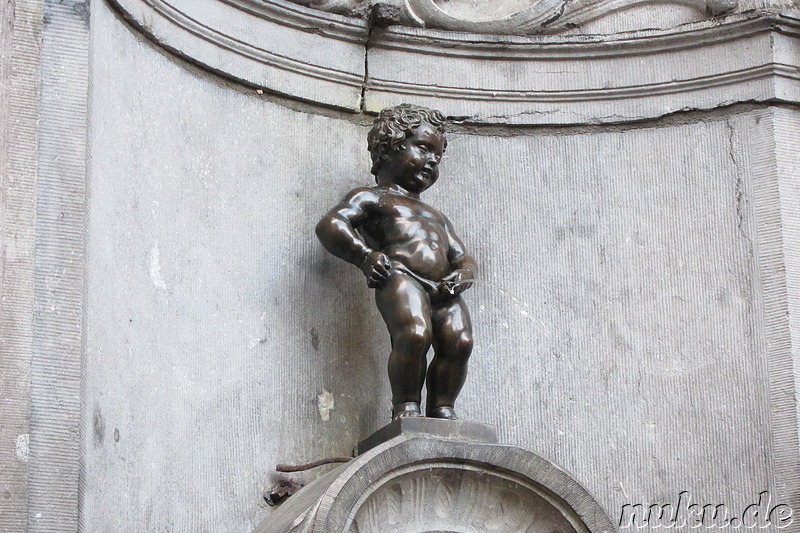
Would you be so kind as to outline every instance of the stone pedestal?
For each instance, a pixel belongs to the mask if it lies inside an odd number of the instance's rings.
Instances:
[[[359,443],[356,448],[356,454],[360,455],[375,447],[396,437],[428,436],[453,440],[468,441],[484,443],[498,443],[496,430],[494,426],[461,420],[446,420],[424,417],[409,417],[407,418],[400,418],[383,427]]]
[[[443,531],[465,533],[530,533],[544,531],[599,533],[616,531],[611,521],[591,495],[572,477],[544,458],[518,447],[497,444],[494,427],[462,421],[450,421],[421,418],[394,421],[357,445],[361,455],[319,478],[293,496],[256,529],[255,533],[414,533],[429,531]]]

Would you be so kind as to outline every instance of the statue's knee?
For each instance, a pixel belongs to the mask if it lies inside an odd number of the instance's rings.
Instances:
[[[427,349],[430,345],[432,340],[432,335],[431,328],[425,324],[415,324],[401,333],[400,338],[401,343],[409,349],[422,351]]]
[[[469,358],[473,348],[473,338],[471,334],[467,333],[463,333],[459,335],[455,342],[454,350],[457,355],[461,358],[465,359]]]

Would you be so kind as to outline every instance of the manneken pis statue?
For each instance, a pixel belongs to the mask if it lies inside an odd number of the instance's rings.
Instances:
[[[444,127],[446,119],[441,112],[408,104],[402,104],[381,111],[367,137],[377,186],[354,189],[320,220],[316,228],[317,236],[328,251],[361,269],[375,293],[376,303],[390,334],[392,347],[388,363],[388,369],[393,398],[393,418],[420,416],[421,391],[427,375],[427,417],[457,419],[453,405],[466,379],[467,364],[473,345],[470,315],[460,294],[471,286],[477,272],[476,264],[456,235],[450,222],[442,213],[422,201],[419,196],[437,181],[441,159],[446,147]],[[434,356],[428,368],[426,355],[432,345]]]

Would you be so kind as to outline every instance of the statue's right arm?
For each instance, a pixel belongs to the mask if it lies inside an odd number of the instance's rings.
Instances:
[[[378,204],[379,196],[370,188],[360,188],[352,191],[338,204],[321,218],[316,227],[316,234],[323,245],[330,253],[350,263],[360,267],[372,250],[357,231],[358,227],[365,222],[371,208]]]

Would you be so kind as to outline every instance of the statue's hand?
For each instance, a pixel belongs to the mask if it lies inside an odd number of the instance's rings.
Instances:
[[[366,256],[360,267],[367,279],[369,288],[377,288],[383,285],[383,284],[388,277],[390,272],[391,266],[390,260],[388,256],[378,251],[373,251]]]
[[[440,292],[454,296],[459,295],[473,285],[471,282],[474,278],[472,271],[463,267],[462,269],[457,269],[443,279],[439,289]]]

